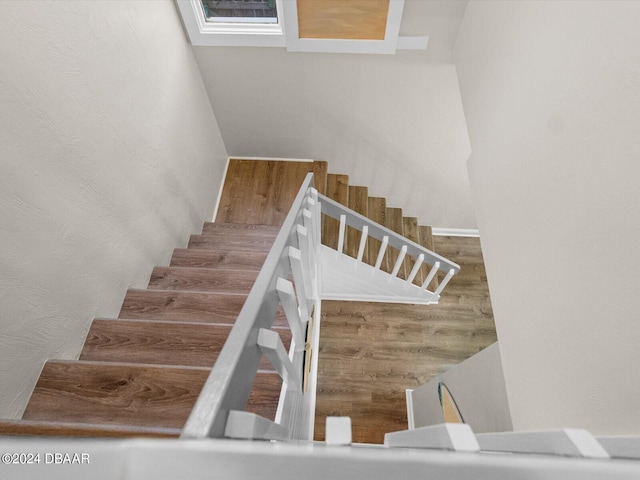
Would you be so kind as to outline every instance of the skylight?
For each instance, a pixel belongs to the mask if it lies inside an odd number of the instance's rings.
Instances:
[[[201,0],[201,4],[207,23],[247,23],[270,24],[278,24],[278,18],[276,4],[276,0]]]

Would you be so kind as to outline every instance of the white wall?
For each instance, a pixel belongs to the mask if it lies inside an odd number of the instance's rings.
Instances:
[[[414,421],[415,428],[432,425],[443,424],[445,420],[438,393],[438,384],[443,383],[452,395],[464,422],[470,426],[475,433],[512,431],[512,424],[505,386],[499,346],[496,342],[458,365],[435,377],[427,383],[415,388],[411,393],[413,403]]]
[[[469,154],[468,140],[458,88],[455,67],[451,61],[453,42],[466,2],[430,2],[414,1],[406,5],[408,20],[403,22],[404,33],[413,35],[437,33],[433,40],[434,49],[425,51],[400,51],[394,55],[373,55],[290,53],[280,48],[196,47],[195,52],[229,155],[327,159],[330,173],[349,173],[351,185],[368,185],[370,195],[387,197],[389,206],[403,207],[405,215],[417,216],[423,223],[441,227],[472,228],[476,226],[465,164]]]
[[[514,429],[584,427],[596,434],[640,433],[640,315],[637,302],[640,222],[640,2],[477,2],[469,2],[456,47],[458,75],[473,153],[468,164],[494,311]]]
[[[198,70],[172,1],[36,2],[21,1],[0,1],[0,351],[0,418],[20,416],[44,361],[49,358],[76,358],[93,316],[117,316],[126,288],[145,286],[153,265],[168,262],[173,246],[185,244],[189,234],[211,217],[227,155]]]

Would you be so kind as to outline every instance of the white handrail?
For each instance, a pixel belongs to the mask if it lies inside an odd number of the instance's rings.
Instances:
[[[391,274],[392,276],[396,276],[400,268],[400,264],[406,255],[414,259],[416,266],[418,262],[433,266],[426,280],[421,287],[413,285],[417,288],[426,289],[438,270],[443,272],[447,275],[434,294],[439,295],[452,276],[458,273],[460,269],[459,265],[451,261],[391,230],[323,195],[319,194],[322,213],[341,222],[341,231],[347,226],[355,229],[361,232],[361,238],[356,261],[362,262],[362,255],[367,236],[382,242],[375,264],[375,270],[380,268],[386,249],[391,246],[401,252]],[[412,282],[418,270],[414,267],[410,275]],[[339,255],[343,252],[339,250],[335,253]]]
[[[318,299],[312,290],[314,280],[305,265],[309,265],[309,258],[301,258],[300,250],[304,250],[312,258],[317,254],[308,247],[318,245],[314,239],[308,239],[304,223],[320,218],[319,214],[304,215],[304,209],[317,208],[316,192],[313,188],[313,173],[308,173],[278,234],[259,274],[184,427],[181,438],[224,437],[226,431],[234,430],[228,423],[228,418],[233,422],[236,417],[228,417],[230,412],[244,410],[262,357],[266,338],[263,333],[261,348],[257,333],[262,329],[271,329],[279,303],[278,285],[292,273],[302,322],[306,325],[311,307]],[[294,349],[294,365],[302,370],[302,350],[297,345]],[[293,393],[301,398],[302,392],[298,386]],[[312,225],[312,231],[320,232],[319,225]],[[290,385],[287,394],[292,393]],[[288,371],[293,367],[287,366]]]

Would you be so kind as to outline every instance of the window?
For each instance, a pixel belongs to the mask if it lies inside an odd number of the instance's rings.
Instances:
[[[282,22],[277,12],[282,12],[283,0],[178,0],[177,4],[192,45],[197,46],[251,46],[286,47],[286,42]],[[274,8],[269,7],[273,4]]]
[[[277,9],[275,0],[201,0],[204,15],[207,22],[214,23],[278,23]]]
[[[279,47],[285,48],[289,51],[305,52],[358,53],[394,54],[397,49],[414,49],[423,50],[427,48],[428,36],[400,36],[399,32],[405,0],[389,0],[384,39],[320,38],[299,36],[299,14],[296,0],[176,0],[179,10],[192,45],[197,46]]]

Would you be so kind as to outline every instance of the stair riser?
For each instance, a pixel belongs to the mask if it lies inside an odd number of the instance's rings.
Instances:
[[[201,235],[191,235],[188,246],[189,249],[213,249],[218,250],[222,248],[239,252],[259,252],[268,253],[273,244],[273,239],[255,238],[244,238],[234,241],[225,236],[225,238],[220,238],[215,236]]]
[[[239,224],[232,224],[205,222],[202,231],[202,236],[208,236],[213,238],[217,237],[222,239],[226,238],[233,240],[241,238],[246,239],[269,239],[274,240],[279,232],[280,226]]]

